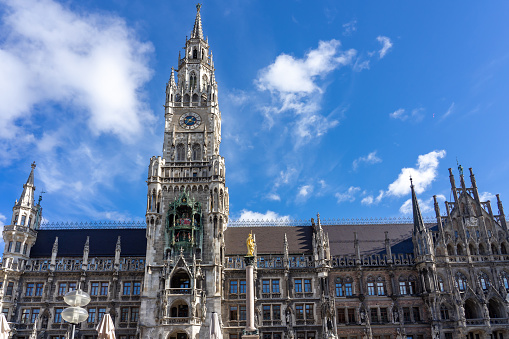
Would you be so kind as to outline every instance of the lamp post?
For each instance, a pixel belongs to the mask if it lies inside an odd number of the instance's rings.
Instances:
[[[61,314],[62,318],[66,321],[72,324],[72,330],[71,339],[74,339],[75,326],[79,323],[85,321],[88,317],[88,312],[80,306],[85,306],[89,303],[91,299],[89,295],[78,287],[78,289],[67,293],[64,296],[64,300],[70,307],[64,309]]]

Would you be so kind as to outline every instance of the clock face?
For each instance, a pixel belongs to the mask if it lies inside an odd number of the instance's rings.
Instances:
[[[201,122],[201,118],[198,114],[191,112],[189,113],[185,113],[181,116],[179,120],[179,124],[182,128],[187,129],[193,129],[199,126]]]

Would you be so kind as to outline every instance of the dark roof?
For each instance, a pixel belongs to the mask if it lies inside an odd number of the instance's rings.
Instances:
[[[30,254],[31,258],[51,257],[53,245],[56,237],[58,237],[58,257],[79,257],[83,256],[83,249],[88,235],[90,237],[89,244],[89,256],[109,256],[114,257],[118,235],[121,237],[121,256],[146,256],[146,229],[76,229],[46,230],[42,229],[38,231],[36,243],[32,248]]]
[[[246,242],[249,233],[252,231],[255,236],[258,254],[275,254],[284,252],[284,235],[287,235],[289,246],[289,252],[292,254],[303,254],[312,252],[312,227],[308,226],[258,226],[256,227],[229,227],[225,232],[225,237],[226,255],[246,255],[247,251]]]

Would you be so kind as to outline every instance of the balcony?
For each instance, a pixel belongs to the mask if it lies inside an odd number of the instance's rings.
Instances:
[[[190,295],[192,289],[190,288],[171,288],[167,289],[167,295]]]
[[[490,320],[490,324],[492,325],[509,324],[509,319],[507,318],[491,318]]]

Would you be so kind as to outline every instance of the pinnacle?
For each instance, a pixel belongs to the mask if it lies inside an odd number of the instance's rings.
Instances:
[[[197,10],[196,18],[191,36],[191,38],[196,38],[203,39],[203,33],[202,28],[200,11],[201,7],[201,4],[198,3],[196,6]]]

